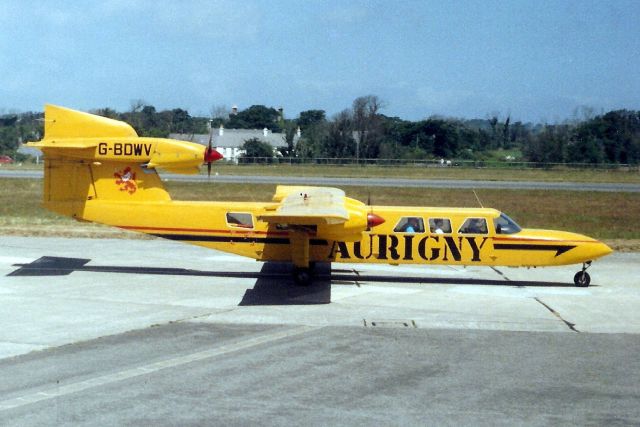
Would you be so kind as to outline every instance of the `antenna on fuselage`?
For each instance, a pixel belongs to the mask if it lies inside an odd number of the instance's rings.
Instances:
[[[480,204],[481,208],[485,208],[484,207],[480,199],[475,190],[476,189],[472,189],[474,195],[479,204]]]

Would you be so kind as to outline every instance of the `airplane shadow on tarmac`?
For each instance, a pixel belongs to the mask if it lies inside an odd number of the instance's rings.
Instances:
[[[416,284],[488,285],[495,286],[530,287],[575,287],[572,283],[541,281],[519,281],[480,279],[377,275],[369,274],[360,274],[356,269],[331,269],[331,263],[317,263],[314,282],[308,286],[297,286],[291,279],[291,265],[287,263],[265,262],[260,272],[214,271],[207,271],[177,268],[114,266],[88,266],[90,259],[56,257],[44,256],[28,264],[13,264],[19,268],[6,276],[53,276],[68,275],[75,271],[108,273],[187,276],[257,279],[254,287],[247,290],[239,304],[240,306],[263,305],[292,305],[327,304],[331,302],[331,285],[360,285],[373,282]]]

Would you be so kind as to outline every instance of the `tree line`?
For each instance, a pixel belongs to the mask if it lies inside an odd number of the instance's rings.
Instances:
[[[209,121],[213,127],[260,129],[265,128],[282,133],[283,143],[279,150],[284,157],[315,158],[412,159],[511,160],[544,163],[589,163],[640,164],[640,111],[618,110],[558,124],[525,123],[496,115],[483,119],[462,119],[435,115],[415,122],[383,114],[384,102],[374,94],[356,98],[350,107],[328,118],[324,110],[318,109],[303,111],[295,119],[286,119],[281,110],[261,105],[254,105],[244,110],[231,112],[223,107],[212,107],[210,117],[194,117],[180,108],[160,111],[142,101],[133,102],[130,111],[120,113],[108,107],[91,111],[103,116],[125,121],[133,126],[140,136],[167,137],[170,133],[207,134]],[[14,155],[20,142],[39,139],[43,132],[42,112],[0,115],[0,154]],[[273,154],[270,146],[257,140],[245,142],[248,157],[269,157]],[[298,127],[302,136],[296,141]]]

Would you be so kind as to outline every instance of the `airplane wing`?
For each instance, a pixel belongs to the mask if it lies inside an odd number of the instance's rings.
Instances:
[[[271,223],[281,223],[301,225],[338,224],[343,223],[349,220],[349,213],[346,206],[344,191],[335,188],[303,186],[278,186],[273,200],[280,203],[272,211],[261,215],[257,219]]]

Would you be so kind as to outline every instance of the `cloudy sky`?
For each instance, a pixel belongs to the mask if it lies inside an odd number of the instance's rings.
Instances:
[[[129,110],[132,100],[141,99],[159,109],[183,107],[194,115],[208,115],[213,106],[237,104],[240,110],[254,104],[284,107],[286,116],[292,118],[305,109],[324,109],[330,115],[349,107],[355,97],[375,93],[386,103],[383,113],[414,121],[434,114],[468,118],[485,118],[495,113],[519,120],[555,122],[581,115],[585,108],[598,112],[621,108],[640,109],[640,1],[463,1],[459,2],[423,1],[147,1],[125,0],[75,1],[22,1],[0,0],[0,112],[42,110],[44,102],[85,110],[107,106],[120,111]]]

